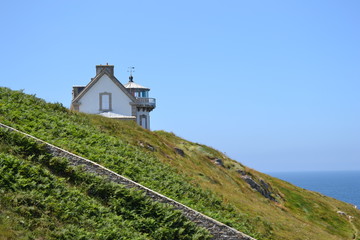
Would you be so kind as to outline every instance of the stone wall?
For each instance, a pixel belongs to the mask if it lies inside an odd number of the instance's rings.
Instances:
[[[242,240],[256,240],[236,230],[207,216],[180,203],[173,200],[137,183],[118,174],[94,162],[71,153],[27,134],[5,125],[0,123],[0,127],[7,129],[11,131],[15,131],[35,140],[40,143],[45,145],[47,150],[54,156],[64,157],[67,158],[72,165],[83,165],[84,170],[100,175],[107,178],[111,181],[124,185],[130,188],[135,188],[144,192],[149,197],[155,201],[172,205],[176,209],[180,210],[187,218],[195,223],[199,226],[206,228],[214,236],[213,239],[229,239],[233,240],[237,239]]]

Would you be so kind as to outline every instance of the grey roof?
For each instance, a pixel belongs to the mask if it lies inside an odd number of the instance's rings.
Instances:
[[[134,82],[129,81],[128,83],[124,84],[125,89],[126,88],[133,89],[139,89],[150,90],[149,88],[142,86]]]
[[[112,112],[102,112],[104,113],[100,113],[99,115],[110,118],[123,119],[136,119],[136,117],[135,116],[131,116],[123,115]]]

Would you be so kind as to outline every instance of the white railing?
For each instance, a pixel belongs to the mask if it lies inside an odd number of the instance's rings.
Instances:
[[[151,106],[154,106],[155,108],[156,103],[156,99],[154,98],[136,98],[136,104]]]

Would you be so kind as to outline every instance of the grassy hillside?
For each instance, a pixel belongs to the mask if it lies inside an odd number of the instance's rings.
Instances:
[[[0,193],[0,239],[152,239],[208,239],[210,236],[207,231],[196,226],[185,218],[179,211],[174,211],[171,207],[151,201],[138,191],[127,189],[120,185],[108,182],[101,178],[86,173],[79,168],[69,166],[66,159],[50,156],[44,148],[30,139],[26,138],[19,134],[10,132],[0,129]]]
[[[58,104],[49,104],[38,98],[4,88],[0,88],[0,122],[6,124],[101,164],[112,170],[235,228],[258,239],[356,239],[356,232],[360,227],[360,213],[353,206],[322,195],[296,187],[288,183],[248,168],[217,151],[206,146],[181,139],[173,134],[162,131],[150,132],[139,127],[133,122],[125,122],[108,119],[98,116],[72,112]],[[30,168],[40,168],[45,165],[51,171],[46,173],[49,178],[59,179],[65,190],[85,194],[80,198],[98,203],[100,208],[109,205],[108,200],[101,199],[101,194],[94,196],[83,186],[76,186],[72,182],[71,174],[80,175],[67,170],[67,178],[55,174],[47,160],[39,160],[31,156],[31,147],[25,154],[18,143],[9,141],[2,141],[2,158],[15,161],[22,161]],[[149,221],[156,225],[152,230],[142,231],[141,227],[135,228],[123,235],[134,233],[135,236],[158,239],[156,234],[162,231],[161,226],[165,222],[154,217],[159,210],[154,208]],[[206,232],[194,227],[184,230],[188,224],[184,219],[181,226],[172,230],[190,238],[207,238]],[[16,207],[17,200],[3,197],[0,210],[12,215],[21,215]],[[0,230],[11,226],[14,231],[25,231],[21,221],[11,222],[10,218],[0,218]],[[30,192],[24,192],[20,189],[10,187],[12,192],[25,196],[38,193],[37,188]],[[58,229],[48,234],[69,231],[65,222],[57,225]],[[103,224],[98,217],[87,229],[93,229]],[[142,211],[137,211],[140,216],[131,218],[136,227],[137,219],[142,219]],[[350,219],[337,213],[340,210],[355,218]],[[124,217],[115,211],[114,216],[109,214],[109,219]],[[28,207],[36,208],[36,202],[30,202]],[[2,139],[7,139],[9,133],[3,133]],[[123,202],[121,194],[116,202]],[[143,202],[144,208],[148,205],[146,198]],[[126,225],[128,221],[116,221]],[[39,220],[39,225],[46,224]],[[59,206],[59,213],[63,207]],[[82,218],[87,219],[86,214]]]

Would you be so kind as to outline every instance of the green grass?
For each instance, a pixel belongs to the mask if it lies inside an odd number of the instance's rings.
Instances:
[[[97,162],[148,187],[250,235],[259,239],[351,239],[354,232],[353,225],[360,229],[360,214],[351,205],[298,188],[290,184],[255,171],[229,158],[222,153],[205,145],[190,142],[180,138],[173,134],[162,131],[153,132],[142,129],[133,122],[123,122],[92,115],[83,114],[70,111],[58,104],[50,104],[34,96],[30,96],[18,91],[12,91],[6,88],[0,88],[0,122],[6,124],[63,148]],[[250,188],[237,171],[239,169],[245,171],[257,181],[263,180],[270,184],[272,190],[279,202],[274,202],[267,199],[257,192]],[[355,217],[352,224],[346,219],[335,212],[340,209]],[[222,158],[225,167],[216,166],[212,161],[217,158]],[[183,150],[185,155],[181,156],[174,151],[175,147]],[[0,149],[5,152],[9,149],[9,145],[3,144]],[[13,146],[17,149],[22,146]]]
[[[141,239],[208,239],[210,235],[205,231],[186,219],[179,211],[175,211],[171,207],[151,201],[140,192],[125,188],[117,184],[111,183],[101,178],[85,173],[79,168],[70,167],[65,159],[49,156],[42,147],[28,139],[24,138],[18,134],[1,130],[1,146],[4,153],[0,153],[0,204],[1,218],[0,239]]]

